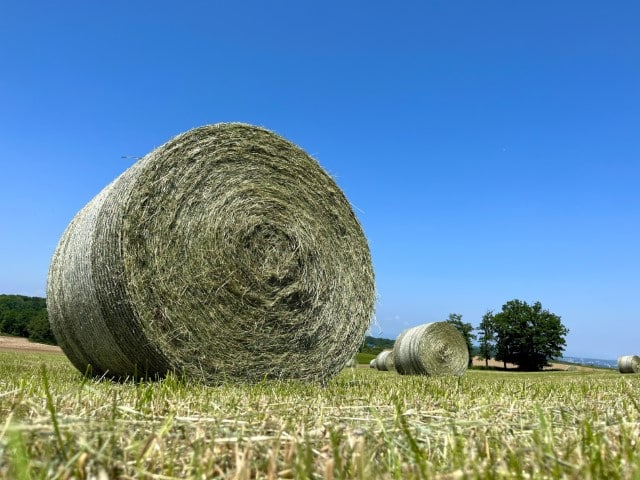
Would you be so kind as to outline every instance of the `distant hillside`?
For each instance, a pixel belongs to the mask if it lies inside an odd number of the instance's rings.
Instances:
[[[52,344],[56,344],[55,338],[50,329],[46,307],[46,299],[39,297],[31,297],[20,295],[12,295],[0,294],[0,333],[13,336],[24,337],[36,342]]]
[[[360,350],[361,353],[366,353],[377,354],[386,349],[392,349],[394,344],[394,340],[383,338],[378,338],[370,336],[366,336],[363,345]]]

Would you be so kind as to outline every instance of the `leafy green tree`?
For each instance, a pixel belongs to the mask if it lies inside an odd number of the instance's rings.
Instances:
[[[492,320],[495,336],[496,359],[516,364],[521,370],[532,371],[541,370],[552,359],[561,355],[566,345],[565,337],[568,333],[568,329],[564,327],[559,316],[554,314],[543,308],[539,301],[530,306],[525,302],[515,299],[504,304],[501,312],[494,315]]]
[[[469,356],[469,365],[471,365],[473,360],[472,355],[473,349],[473,345],[472,341],[476,339],[476,335],[472,333],[474,329],[470,323],[466,323],[462,321],[462,315],[460,314],[451,313],[445,321],[453,326],[458,329],[465,339],[467,345]]]
[[[32,340],[37,341],[55,344],[55,339],[50,329],[46,308],[46,299],[39,297],[29,297],[21,295],[10,295],[0,294],[0,334],[5,334],[15,336],[26,337]]]
[[[42,310],[32,317],[27,326],[28,337],[31,341],[55,345],[56,341],[55,337],[51,331],[46,310]]]
[[[480,358],[485,359],[485,365],[488,366],[488,362],[495,354],[494,340],[495,340],[493,317],[493,312],[489,309],[483,316],[478,328],[479,354]]]

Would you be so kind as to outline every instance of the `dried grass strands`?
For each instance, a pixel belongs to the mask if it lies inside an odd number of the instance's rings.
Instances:
[[[394,357],[395,367],[398,373],[405,375],[409,374],[426,375],[462,375],[467,371],[469,357],[466,341],[461,333],[454,327],[446,322],[432,322],[408,329],[401,333],[396,340],[394,347]]]
[[[634,355],[628,355],[626,356],[620,356],[617,361],[619,373],[636,373],[640,372],[640,356]]]
[[[198,128],[177,136],[135,163],[80,211],[65,231],[53,256],[48,277],[47,298],[51,327],[62,349],[79,370],[119,377],[161,377],[171,370],[212,384],[228,378],[257,381],[267,378],[291,378],[322,382],[337,374],[362,343],[374,309],[374,281],[369,248],[360,225],[346,197],[328,174],[303,150],[268,130],[243,124],[217,124]]]

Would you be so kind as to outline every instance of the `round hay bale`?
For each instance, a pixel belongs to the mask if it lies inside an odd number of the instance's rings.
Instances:
[[[80,371],[122,378],[159,378],[171,371],[212,384],[229,378],[249,381],[288,378],[323,382],[335,375],[359,349],[372,318],[374,303],[374,280],[369,248],[359,222],[342,191],[317,162],[298,147],[270,131],[245,124],[215,124],[194,129],[177,136],[139,160],[103,190],[77,214],[63,234],[51,262],[47,287],[47,302],[51,327],[61,348]]]
[[[384,359],[384,366],[387,372],[388,371],[396,371],[395,366],[394,353],[392,349],[391,351]]]
[[[628,355],[626,356],[620,356],[617,361],[618,369],[620,373],[636,373],[640,372],[640,356],[634,355]]]
[[[389,371],[393,369],[393,357],[392,350],[388,349],[379,353],[374,360],[375,360],[375,369],[382,371]]]
[[[370,360],[369,365],[370,368],[374,368],[375,370],[376,366],[376,360],[375,358]]]
[[[463,335],[453,326],[446,322],[432,322],[408,329],[401,333],[396,340],[394,347],[394,358],[396,371],[404,375],[462,375],[467,371],[469,356],[467,345]]]
[[[356,368],[358,364],[356,359],[357,358],[353,357],[349,360],[348,360],[344,367],[345,368]]]

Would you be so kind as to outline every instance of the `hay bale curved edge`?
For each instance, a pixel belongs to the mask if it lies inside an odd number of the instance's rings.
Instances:
[[[177,136],[138,161],[103,190],[77,214],[63,234],[52,259],[47,284],[47,300],[52,330],[64,352],[79,370],[119,377],[161,377],[171,370],[207,382],[235,379],[258,381],[265,378],[290,378],[323,382],[335,375],[356,352],[372,319],[375,296],[373,270],[367,241],[351,206],[332,178],[303,150],[267,129],[244,124],[215,124],[194,129]]]
[[[466,372],[469,361],[469,355],[467,345],[463,336],[457,329],[447,322],[432,322],[405,330],[397,338],[394,345],[394,361],[396,370],[402,375],[462,375]]]
[[[379,353],[374,359],[375,363],[374,364],[376,369],[382,371],[390,371],[394,369],[393,364],[393,351],[390,349],[386,349]]]
[[[620,373],[640,373],[640,356],[636,355],[627,355],[625,356],[620,356],[617,361],[618,369]]]

